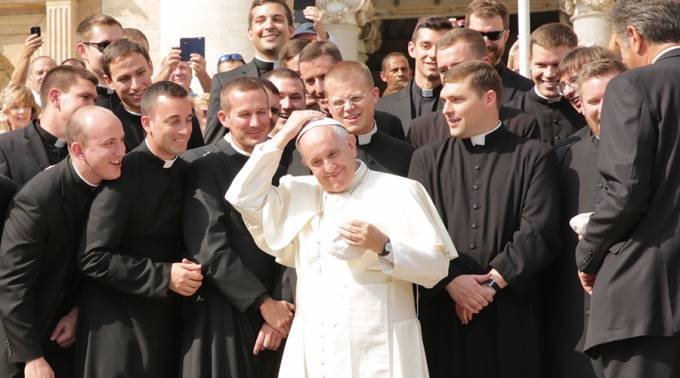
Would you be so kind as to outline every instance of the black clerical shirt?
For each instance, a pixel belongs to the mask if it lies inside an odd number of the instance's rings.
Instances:
[[[40,125],[40,120],[35,120],[35,125],[45,149],[48,159],[50,165],[54,165],[64,159],[68,155],[66,144],[63,139],[59,139],[44,129]]]
[[[441,84],[432,89],[421,89],[412,79],[411,84],[411,109],[412,119],[434,111],[438,108],[439,96],[442,88]]]

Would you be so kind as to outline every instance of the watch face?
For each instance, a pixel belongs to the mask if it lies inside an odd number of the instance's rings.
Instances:
[[[391,242],[387,241],[384,247],[385,251],[390,252],[392,252],[392,247]]]

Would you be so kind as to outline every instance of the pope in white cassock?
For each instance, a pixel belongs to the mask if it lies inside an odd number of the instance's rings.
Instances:
[[[239,211],[259,247],[277,258],[280,263],[297,269],[296,313],[284,351],[279,376],[289,378],[312,377],[420,378],[428,375],[419,322],[416,318],[412,282],[430,288],[447,275],[450,260],[457,256],[455,248],[427,193],[416,181],[369,170],[363,162],[356,160],[355,140],[337,121],[327,118],[320,119],[320,113],[311,111],[294,112],[280,131],[270,140],[256,146],[249,160],[235,178],[225,197]],[[296,145],[313,176],[283,176],[278,187],[270,185],[279,163],[283,149],[297,135]]]

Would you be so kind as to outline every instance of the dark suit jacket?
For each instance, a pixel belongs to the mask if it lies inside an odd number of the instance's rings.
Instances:
[[[0,174],[12,179],[20,188],[38,173],[46,168],[49,164],[49,160],[40,136],[33,122],[23,129],[10,131],[0,135]]]
[[[591,300],[590,315],[584,346],[586,350],[600,344],[642,336],[676,336],[680,329],[680,215],[680,202],[677,195],[680,184],[680,130],[678,126],[680,115],[680,49],[665,53],[653,64],[622,73],[609,82],[605,93],[602,114],[602,127],[597,164],[605,185],[600,199],[587,227],[585,236],[576,249],[576,261],[579,271],[597,275]]]
[[[210,144],[215,143],[221,139],[225,134],[226,130],[219,122],[217,114],[220,109],[220,94],[225,85],[230,81],[235,78],[244,76],[249,77],[258,77],[258,71],[253,59],[251,62],[226,72],[218,73],[213,76],[210,100],[204,138],[205,144]]]
[[[0,309],[0,319],[2,323],[0,330],[0,372],[5,372],[23,362],[44,355],[59,377],[66,376],[64,371],[56,367],[65,364],[72,367],[67,353],[48,339],[56,323],[75,306],[75,295],[79,279],[75,260],[77,248],[86,216],[92,189],[79,179],[67,158],[50,169],[40,173],[18,192],[15,197],[5,225],[0,252]]]
[[[409,127],[408,141],[416,147],[421,147],[435,141],[448,138],[451,134],[446,120],[440,110],[436,112],[424,115],[413,120],[410,129]],[[540,127],[538,121],[535,116],[517,109],[504,106],[500,109],[499,117],[510,131],[526,138],[540,140]]]
[[[393,137],[401,140],[405,140],[405,136],[403,127],[401,122],[399,118],[391,114],[380,111],[374,111],[374,117],[378,130],[384,133]]]
[[[507,105],[511,101],[520,96],[524,93],[529,91],[534,86],[533,82],[529,79],[509,69],[505,64],[501,63],[498,67],[496,67],[501,77],[503,89],[503,104]]]
[[[4,223],[9,205],[17,190],[17,185],[10,179],[4,176],[0,175],[0,224],[3,224],[0,227],[0,235],[2,234]]]

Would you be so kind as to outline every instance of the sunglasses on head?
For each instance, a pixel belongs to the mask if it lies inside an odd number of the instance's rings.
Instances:
[[[218,63],[222,63],[231,60],[236,60],[243,61],[244,59],[242,55],[237,53],[232,53],[234,54],[225,54],[220,57],[218,61]]]
[[[81,42],[85,45],[92,46],[96,47],[99,51],[103,53],[104,49],[112,43],[111,41],[104,41],[100,42]]]
[[[489,40],[494,41],[499,40],[502,36],[505,31],[506,30],[502,30],[500,31],[480,32],[479,32],[482,36],[483,37],[487,37]]]

